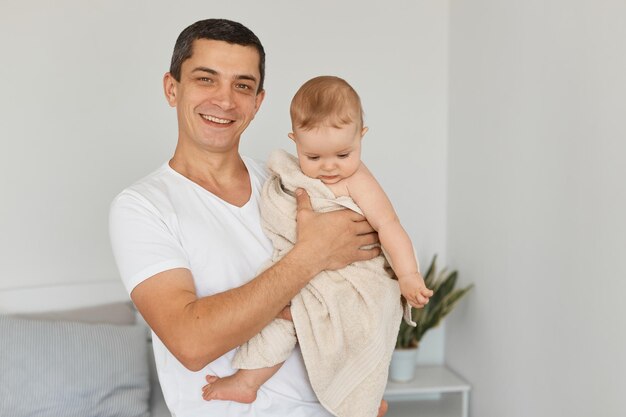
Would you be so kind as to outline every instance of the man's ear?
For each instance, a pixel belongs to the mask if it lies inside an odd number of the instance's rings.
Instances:
[[[362,139],[364,135],[368,132],[369,128],[367,127],[363,127],[361,133],[361,137]]]
[[[295,142],[295,136],[293,132],[289,132],[291,133],[288,133],[288,137]]]
[[[170,72],[166,72],[163,79],[163,84],[165,96],[168,103],[171,107],[175,107],[177,103],[176,100],[176,92],[178,83],[171,74]]]

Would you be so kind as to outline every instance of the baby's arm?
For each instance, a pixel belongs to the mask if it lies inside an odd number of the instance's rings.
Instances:
[[[360,165],[358,171],[345,181],[351,198],[359,205],[368,221],[377,232],[382,246],[390,257],[389,261],[398,278],[402,293],[413,307],[423,307],[432,295],[432,291],[426,288],[422,277],[419,271],[412,244],[408,235],[400,223],[394,209],[385,192],[364,164]]]

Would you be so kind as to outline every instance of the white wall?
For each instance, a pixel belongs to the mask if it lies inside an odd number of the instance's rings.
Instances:
[[[307,78],[322,74],[342,75],[360,92],[370,130],[364,143],[364,158],[389,194],[424,263],[436,252],[445,256],[445,183],[447,83],[447,3],[436,0],[375,2],[347,1],[294,2],[290,1],[191,1],[175,3],[168,1],[34,1],[3,0],[0,4],[0,49],[3,55],[0,70],[5,99],[0,103],[0,119],[2,204],[0,208],[0,289],[37,286],[67,282],[117,280],[117,271],[109,248],[107,221],[109,203],[120,190],[164,162],[172,154],[176,139],[175,113],[164,101],[161,84],[177,34],[190,23],[207,17],[225,17],[243,22],[259,35],[267,51],[267,98],[256,120],[243,137],[243,152],[262,160],[275,146],[293,150],[289,138],[288,104],[294,92]],[[443,337],[434,332],[435,346],[426,356],[435,361],[443,360]]]
[[[626,284],[626,165],[623,161],[626,150],[625,98],[626,83],[626,4],[622,1],[525,1],[481,0],[470,2],[450,1],[450,111],[448,217],[448,262],[460,271],[465,282],[476,282],[475,290],[446,324],[446,361],[472,382],[472,416],[495,417],[601,416],[620,417],[626,415],[623,390],[626,385],[626,329],[624,325]]]
[[[369,130],[363,156],[387,189],[424,262],[437,251],[450,266],[459,269],[463,281],[478,285],[447,323],[446,361],[473,383],[472,406],[473,416],[626,416],[620,390],[626,385],[624,314],[626,210],[624,154],[626,131],[624,124],[626,11],[623,1],[450,1],[436,1],[341,2],[241,1],[237,2],[191,1],[178,4],[162,1],[31,1],[3,0],[0,4],[0,75],[5,99],[0,103],[2,205],[0,210],[0,289],[69,282],[117,280],[117,272],[110,253],[107,231],[108,204],[117,192],[170,157],[175,143],[175,115],[163,99],[160,85],[176,36],[188,24],[204,17],[226,17],[244,22],[260,36],[268,51],[267,100],[244,139],[243,152],[263,159],[274,146],[289,149],[287,107],[294,90],[309,76],[332,72],[348,79],[362,95]],[[425,356],[441,361],[443,338],[439,329]],[[447,150],[448,68],[450,72],[450,130]],[[448,66],[448,24],[451,30]]]

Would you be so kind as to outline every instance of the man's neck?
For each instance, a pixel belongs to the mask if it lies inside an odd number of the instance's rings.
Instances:
[[[179,173],[230,204],[241,207],[249,200],[251,193],[251,187],[249,175],[246,167],[236,148],[228,152],[221,152],[191,151],[182,147],[178,146],[172,158],[169,162],[170,167]]]

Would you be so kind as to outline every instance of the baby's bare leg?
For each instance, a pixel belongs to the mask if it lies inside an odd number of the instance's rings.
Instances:
[[[271,367],[256,369],[242,369],[230,376],[222,378],[209,375],[206,377],[207,383],[202,390],[203,399],[208,401],[213,400],[220,400],[233,401],[243,403],[251,403],[255,401],[257,396],[257,392],[261,385],[271,378],[278,370],[283,363]]]

